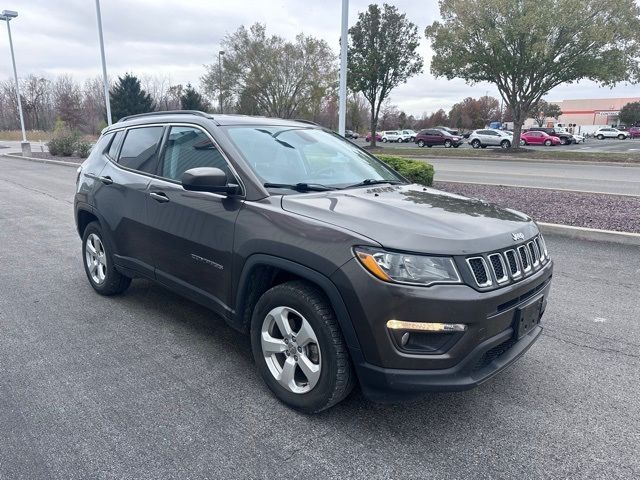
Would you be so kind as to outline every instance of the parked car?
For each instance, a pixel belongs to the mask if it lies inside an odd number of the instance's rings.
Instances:
[[[528,131],[521,134],[521,145],[538,145],[553,146],[560,145],[561,141],[559,137],[548,135],[547,133],[540,131],[535,130],[531,131]]]
[[[395,142],[399,143],[403,141],[404,137],[400,131],[383,131],[382,133],[381,131],[382,137],[382,142],[386,143],[387,142]]]
[[[452,129],[448,127],[442,126],[436,126],[435,129],[444,131],[453,136],[460,136],[459,131],[455,129]]]
[[[345,130],[345,138],[350,139],[358,139],[359,137],[358,133],[351,130]]]
[[[601,140],[607,138],[616,138],[622,140],[630,138],[630,133],[627,131],[620,130],[616,128],[610,127],[605,128],[601,128],[597,130],[594,134],[595,138]]]
[[[105,296],[123,293],[137,276],[154,281],[213,310],[235,329],[222,335],[237,343],[235,335],[248,334],[257,370],[272,393],[285,404],[308,413],[320,412],[343,400],[356,384],[372,400],[408,399],[421,392],[472,389],[519,359],[542,334],[541,320],[549,296],[553,265],[536,223],[526,214],[411,183],[392,168],[350,142],[309,123],[267,118],[178,111],[129,116],[105,129],[88,159],[77,170],[74,217],[83,248],[78,253],[92,289]],[[106,321],[116,314],[105,305],[101,309]],[[241,377],[244,361],[228,374]],[[95,308],[96,300],[85,298],[86,308]],[[137,302],[135,294],[120,306]],[[176,310],[175,322],[183,321]]]
[[[415,143],[420,147],[428,146],[429,148],[435,145],[442,145],[448,148],[452,147],[457,148],[463,143],[462,137],[455,135],[450,135],[447,131],[435,129],[425,129],[418,132],[415,138]]]
[[[485,148],[489,146],[498,146],[504,148],[510,148],[512,144],[513,138],[512,134],[503,130],[493,129],[481,129],[475,130],[469,135],[468,142],[473,148]]]
[[[579,143],[585,143],[585,136],[579,134],[573,133],[572,135],[576,144]]]
[[[632,139],[636,138],[640,138],[640,127],[630,127],[628,131],[629,134]]]
[[[403,141],[406,142],[413,142],[415,141],[416,133],[415,131],[410,129],[405,129],[407,130],[402,130],[401,133],[403,136]]]
[[[535,127],[525,130],[527,132],[536,131],[540,131],[545,133],[551,136],[556,137],[560,139],[560,145],[566,145],[570,144],[575,143],[574,136],[563,128],[557,127]]]
[[[382,141],[382,137],[380,133],[381,132],[376,132],[376,142],[380,142]],[[371,140],[371,132],[370,132],[366,134],[365,140],[366,142],[370,142]]]

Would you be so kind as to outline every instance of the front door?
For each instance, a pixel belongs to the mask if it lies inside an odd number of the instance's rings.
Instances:
[[[187,191],[181,185],[180,180],[184,171],[198,167],[213,167],[223,169],[232,182],[237,182],[227,162],[206,132],[196,126],[172,126],[169,132],[158,172],[160,178],[152,179],[148,189],[147,204],[149,223],[154,240],[152,249],[156,270],[157,280],[168,285],[184,294],[204,303],[223,314],[228,311],[235,221],[242,205],[242,200],[211,193]]]

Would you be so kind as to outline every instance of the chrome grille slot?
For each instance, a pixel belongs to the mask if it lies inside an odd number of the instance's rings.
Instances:
[[[502,284],[508,281],[509,277],[506,270],[506,266],[503,259],[501,254],[495,253],[488,256],[489,261],[493,270],[496,280],[498,284]]]
[[[515,279],[519,278],[522,275],[515,250],[512,249],[505,252],[505,256],[507,260],[509,266],[509,270],[512,278]]]
[[[539,255],[532,241],[529,241],[527,245],[532,263],[534,268],[536,268],[540,265],[539,259]]]
[[[527,249],[524,245],[520,245],[517,250],[519,255],[524,274],[526,274],[531,271],[532,267],[529,259],[529,255]]]
[[[467,263],[470,268],[476,282],[478,286],[483,288],[488,287],[492,285],[492,281],[487,268],[485,261],[483,257],[474,257],[466,259]]]
[[[534,240],[534,243],[539,254],[540,261],[543,262],[546,260],[546,257],[543,249],[541,243],[540,237],[536,237]]]

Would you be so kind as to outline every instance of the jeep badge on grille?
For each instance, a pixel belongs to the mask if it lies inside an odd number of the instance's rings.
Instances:
[[[525,236],[524,233],[520,232],[516,232],[511,234],[514,241],[517,241],[524,240]]]

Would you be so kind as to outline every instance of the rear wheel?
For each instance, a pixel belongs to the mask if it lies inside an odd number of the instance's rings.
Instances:
[[[312,285],[302,281],[291,281],[272,288],[262,295],[253,312],[251,327],[251,339],[253,355],[259,371],[264,381],[277,398],[291,407],[307,413],[316,413],[331,407],[345,398],[355,385],[355,377],[346,345],[343,339],[335,314],[324,295]]]
[[[91,285],[99,294],[108,296],[123,293],[129,286],[131,282],[131,278],[125,276],[116,270],[114,264],[112,255],[104,238],[100,224],[94,220],[87,226],[83,234],[83,241],[82,246],[85,271]]]
[[[417,144],[419,147],[423,147],[425,146],[425,142],[423,140],[419,140],[417,143]]]
[[[561,145],[566,145],[570,142],[567,141],[569,140],[565,138],[561,138]]]
[[[471,143],[472,147],[475,149],[477,149],[481,147],[481,143],[478,139],[474,139]]]

